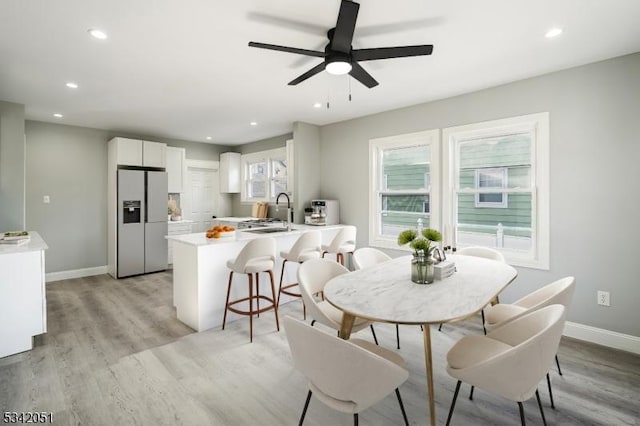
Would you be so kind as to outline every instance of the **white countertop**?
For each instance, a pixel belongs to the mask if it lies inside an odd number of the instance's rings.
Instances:
[[[21,253],[25,252],[38,251],[49,249],[47,245],[38,233],[33,231],[29,231],[30,240],[28,243],[20,244],[6,244],[4,243],[0,244],[0,255],[7,254]]]
[[[272,237],[275,238],[301,234],[306,231],[313,230],[318,230],[340,228],[346,225],[335,225],[317,226],[298,224],[294,224],[291,231],[286,232],[264,233],[265,234],[250,232],[261,228],[255,228],[244,230],[236,230],[232,237],[224,237],[216,239],[206,239],[206,232],[169,236],[165,237],[170,240],[196,246],[200,246],[215,245],[233,243],[239,241],[247,241],[258,238]],[[279,226],[271,226],[270,229]]]
[[[259,218],[253,217],[219,217],[212,220],[214,221],[225,222],[234,223],[238,223],[250,220],[259,220]]]
[[[173,224],[188,224],[193,223],[193,220],[189,220],[183,219],[182,220],[172,221],[174,220],[168,221],[169,226],[170,225]]]

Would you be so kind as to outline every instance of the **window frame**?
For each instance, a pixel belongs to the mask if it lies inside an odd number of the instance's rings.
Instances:
[[[439,183],[440,171],[440,131],[436,129],[419,132],[388,137],[372,139],[369,142],[369,245],[376,247],[409,250],[408,248],[398,246],[396,237],[389,237],[381,234],[382,199],[384,195],[417,195],[428,194],[430,210],[429,215],[430,226],[437,229],[440,224],[440,209],[432,207],[440,205]],[[429,145],[431,158],[430,157],[429,186],[423,190],[383,190],[383,181],[385,176],[382,172],[382,151],[389,149],[407,148],[422,145]]]
[[[470,190],[460,188],[457,171],[459,167],[459,143],[466,140],[526,132],[532,132],[531,151],[531,186],[525,189],[519,188],[505,188],[499,193],[530,193],[532,206],[531,229],[531,248],[527,253],[498,247],[509,264],[545,270],[549,269],[550,236],[549,201],[549,114],[545,112],[448,128],[443,129],[443,148],[442,211],[444,230],[444,245],[456,245],[456,225],[458,193],[478,193],[478,189]]]
[[[287,192],[291,200],[290,175],[291,172],[286,147],[262,151],[241,155],[241,203],[268,202],[275,202],[277,194],[272,194],[273,185],[275,181],[285,182],[287,186]],[[249,197],[248,190],[248,185],[251,180],[249,174],[249,165],[264,162],[266,166],[265,178],[264,182],[265,186],[265,197]],[[272,162],[275,160],[282,160],[287,161],[287,175],[284,177],[275,177]]]

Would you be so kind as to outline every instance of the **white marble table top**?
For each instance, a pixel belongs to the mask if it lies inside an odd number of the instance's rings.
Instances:
[[[324,297],[333,305],[340,309],[358,317],[378,321],[405,324],[416,324],[439,323],[463,319],[479,311],[486,305],[517,276],[517,272],[513,267],[497,261],[476,257],[457,255],[447,257],[456,264],[457,271],[451,276],[442,280],[437,280],[430,284],[415,284],[410,279],[410,256],[399,257],[372,267],[338,276],[327,283],[324,289]]]

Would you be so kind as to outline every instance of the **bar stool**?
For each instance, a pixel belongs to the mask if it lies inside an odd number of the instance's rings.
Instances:
[[[235,259],[227,261],[227,266],[230,270],[222,328],[224,331],[228,310],[237,314],[249,316],[250,324],[250,342],[252,342],[253,322],[253,316],[272,309],[274,310],[277,330],[279,331],[279,324],[277,308],[277,301],[274,284],[273,270],[275,262],[276,242],[274,238],[266,237],[268,238],[257,238],[248,242]],[[231,286],[234,273],[248,274],[249,296],[230,301]],[[259,272],[267,272],[270,278],[272,298],[259,294]],[[249,310],[243,310],[232,306],[247,301],[249,302]],[[266,300],[270,304],[262,309],[259,304],[260,299]],[[254,296],[253,287],[253,276],[255,273],[256,293]],[[256,301],[257,309],[254,311],[253,301]]]
[[[341,228],[329,245],[322,245],[322,258],[326,253],[336,254],[336,261],[344,266],[345,260],[345,254],[353,254],[356,244],[356,234],[357,228],[354,226],[346,226]]]
[[[295,297],[302,297],[299,288],[297,292],[290,290],[298,286],[298,282],[294,283],[283,285],[283,280],[286,262],[295,262],[301,264],[308,260],[321,257],[321,235],[320,231],[309,231],[302,234],[296,241],[289,251],[281,251],[280,256],[284,259],[282,265],[277,302],[278,307],[281,294],[284,294]],[[306,307],[303,302],[304,319],[306,319]]]

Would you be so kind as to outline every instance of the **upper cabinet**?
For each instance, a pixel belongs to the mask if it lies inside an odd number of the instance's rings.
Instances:
[[[228,152],[220,154],[220,181],[220,193],[240,193],[240,179],[241,153]]]
[[[115,144],[116,164],[121,165],[138,166],[142,166],[143,160],[143,145],[141,140],[137,140],[117,137],[111,140]]]
[[[167,147],[166,144],[157,142],[143,141],[143,166],[148,167],[156,167],[165,168],[166,166]]]
[[[184,192],[184,181],[185,149],[167,146],[166,151],[166,170],[168,174],[168,193],[180,193]]]
[[[113,139],[109,142],[115,145],[116,165],[155,167],[162,168],[166,168],[166,144],[162,143],[153,142],[118,137]]]

